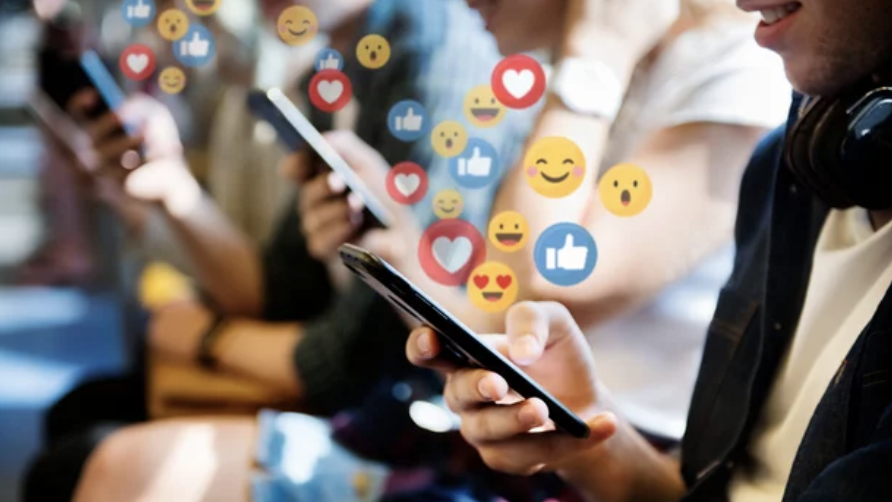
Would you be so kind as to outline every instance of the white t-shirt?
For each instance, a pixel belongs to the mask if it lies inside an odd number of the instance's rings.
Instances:
[[[688,123],[705,122],[773,128],[785,121],[791,98],[791,90],[785,76],[780,58],[754,44],[752,25],[734,20],[723,20],[684,33],[663,51],[654,63],[634,79],[622,111],[613,128],[602,171],[628,158],[653,134],[662,129]],[[599,376],[611,390],[619,410],[638,427],[669,438],[680,438],[684,432],[687,413],[701,357],[707,326],[713,314],[718,293],[731,271],[734,252],[729,242],[728,247],[700,264],[684,278],[664,289],[654,301],[636,311],[593,328],[590,337]]]
[[[749,451],[753,459],[753,465],[738,471],[732,481],[730,493],[732,502],[780,502],[799,446],[811,418],[824,393],[856,339],[870,320],[892,281],[892,225],[887,225],[877,232],[873,231],[865,210],[858,208],[831,212],[821,234],[815,254],[808,291],[797,331],[757,426]]]

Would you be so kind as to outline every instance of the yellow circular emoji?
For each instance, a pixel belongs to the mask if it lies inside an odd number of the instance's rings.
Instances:
[[[540,195],[551,198],[560,198],[568,196],[580,187],[585,177],[586,165],[584,156],[580,148],[572,141],[563,137],[547,137],[536,142],[527,152],[524,162],[526,179],[529,185]]]
[[[467,132],[461,124],[455,121],[445,121],[437,125],[433,130],[431,134],[431,140],[432,146],[436,153],[446,158],[452,158],[462,153],[466,149],[468,138]]]
[[[222,0],[186,0],[187,7],[195,14],[199,16],[206,16],[215,13],[222,3]]]
[[[359,62],[365,67],[369,69],[378,69],[386,65],[390,58],[391,54],[391,49],[388,41],[382,36],[373,34],[363,37],[358,43],[356,49],[356,55]]]
[[[180,68],[172,66],[166,68],[159,74],[158,81],[159,86],[163,92],[170,94],[176,94],[182,91],[186,84],[186,76]]]
[[[468,92],[465,98],[464,105],[465,114],[470,123],[476,127],[487,128],[494,127],[500,123],[504,118],[506,114],[506,108],[496,98],[490,85],[480,85]]]
[[[485,262],[473,270],[468,279],[467,288],[468,295],[472,303],[479,309],[489,313],[497,313],[505,310],[515,302],[518,292],[518,286],[515,274],[508,266],[498,262]]]
[[[625,217],[636,216],[646,209],[652,198],[652,183],[646,172],[641,168],[632,164],[619,164],[608,170],[602,178],[599,184],[599,196],[606,209],[616,216]]]
[[[160,36],[166,40],[173,41],[180,39],[185,35],[189,28],[189,20],[185,12],[177,9],[167,9],[158,16],[157,27]]]
[[[287,44],[293,46],[305,45],[314,39],[318,31],[318,21],[313,11],[306,7],[302,6],[292,6],[283,10],[278,18],[277,25],[277,31],[281,40]]]
[[[495,216],[490,222],[488,229],[488,237],[493,245],[498,249],[504,252],[515,252],[523,248],[527,243],[530,230],[527,221],[520,213],[513,211],[504,211]]]
[[[459,217],[463,211],[464,203],[463,198],[458,191],[451,189],[447,189],[439,192],[435,195],[432,201],[432,209],[435,215],[441,219],[455,219]]]

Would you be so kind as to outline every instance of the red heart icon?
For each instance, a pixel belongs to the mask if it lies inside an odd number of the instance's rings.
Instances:
[[[501,289],[507,289],[511,285],[513,280],[512,276],[508,275],[498,275],[496,281]]]
[[[489,277],[485,275],[476,275],[473,279],[474,283],[477,287],[478,289],[482,289],[486,287],[489,282]]]

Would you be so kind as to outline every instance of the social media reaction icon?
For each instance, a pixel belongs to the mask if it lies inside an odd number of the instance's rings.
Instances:
[[[486,187],[497,180],[500,176],[501,168],[499,162],[498,153],[491,144],[479,138],[470,138],[463,153],[450,159],[449,169],[453,178],[460,186],[471,189],[478,189]]]
[[[423,199],[427,193],[429,182],[427,174],[420,165],[412,162],[403,162],[394,166],[388,173],[386,181],[386,187],[391,198],[398,203],[406,205],[412,205],[417,203]]]
[[[585,280],[593,271],[597,262],[598,254],[596,243],[590,234],[581,226],[570,223],[560,223],[547,228],[538,239],[534,251],[534,259],[539,273],[548,281],[559,286],[572,286]]]
[[[196,67],[204,65],[211,61],[215,54],[215,42],[211,33],[208,29],[201,25],[193,24],[184,37],[174,43],[174,54],[178,61],[184,65],[190,67]]]
[[[143,80],[149,77],[154,71],[156,63],[156,58],[154,52],[147,46],[140,44],[132,44],[123,50],[119,58],[119,65],[123,74],[129,79],[134,80]]]
[[[189,20],[187,16],[183,11],[176,9],[167,9],[159,15],[157,23],[157,28],[161,37],[169,41],[174,41],[183,37],[189,29]]]
[[[503,263],[489,261],[482,264],[472,271],[467,283],[467,294],[473,304],[479,309],[489,313],[496,313],[504,311],[515,302],[518,294],[518,282],[512,269]]]
[[[223,0],[186,0],[187,7],[195,14],[199,16],[207,16],[213,14],[221,5]]]
[[[464,208],[464,201],[462,195],[457,191],[453,189],[445,189],[437,193],[433,198],[431,203],[433,212],[439,219],[455,219],[460,216]]]
[[[488,237],[491,243],[499,250],[505,252],[515,252],[523,248],[526,244],[529,238],[530,231],[527,221],[520,213],[513,211],[503,211],[491,219],[488,229]]]
[[[280,14],[277,21],[277,31],[281,40],[287,44],[293,46],[305,45],[314,39],[318,31],[318,21],[313,11],[306,7],[302,6],[292,6],[283,10]]]
[[[439,220],[431,225],[423,234],[419,244],[418,257],[423,270],[433,281],[446,286],[457,286],[465,284],[472,270],[485,261],[486,247],[482,236],[472,224],[466,221],[458,219]]]
[[[506,57],[494,69],[491,79],[492,90],[496,98],[506,106],[513,109],[523,109],[531,107],[541,99],[546,89],[546,75],[541,65],[534,59],[528,56],[518,54]]]
[[[418,140],[425,136],[429,129],[429,120],[426,110],[420,103],[410,100],[404,100],[394,105],[391,109],[388,115],[388,124],[391,134],[402,141],[409,142]]]
[[[156,7],[153,0],[125,0],[121,6],[123,16],[126,22],[135,27],[143,27],[148,25],[154,16]]]
[[[468,137],[466,130],[460,123],[453,121],[445,121],[437,125],[433,130],[431,134],[431,141],[434,151],[441,156],[447,158],[455,157],[464,151],[467,145]]]
[[[356,49],[356,55],[359,62],[365,67],[369,69],[378,69],[386,65],[390,58],[391,50],[389,43],[385,38],[379,35],[372,34],[364,37],[358,42]]]
[[[330,113],[338,111],[348,104],[352,96],[352,85],[346,74],[336,70],[323,70],[315,74],[311,80],[309,86],[309,95],[311,103],[321,111]]]
[[[641,168],[632,164],[619,164],[608,170],[602,178],[599,184],[599,196],[606,209],[616,216],[625,217],[636,216],[646,209],[652,198],[652,183],[646,172]]]
[[[498,125],[504,118],[506,114],[506,110],[504,106],[495,96],[490,85],[480,85],[469,91],[465,98],[464,105],[465,114],[470,123],[475,126],[483,128],[489,128]]]
[[[561,198],[570,195],[580,187],[585,177],[586,165],[584,156],[580,148],[571,140],[561,137],[547,137],[536,142],[528,151],[524,159],[525,173],[528,184],[541,195],[551,198]]]
[[[170,94],[176,94],[181,92],[184,88],[186,84],[186,76],[182,70],[176,67],[171,66],[166,68],[159,74],[158,81],[159,86],[163,92]]]
[[[333,70],[342,71],[344,63],[343,57],[339,51],[331,48],[325,48],[318,53],[315,60],[315,67],[316,71]]]

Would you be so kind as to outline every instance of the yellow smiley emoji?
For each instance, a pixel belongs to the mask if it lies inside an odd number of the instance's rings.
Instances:
[[[506,108],[496,98],[490,85],[480,85],[468,92],[465,98],[464,105],[465,114],[470,123],[477,127],[488,128],[498,125],[504,118],[506,114]]]
[[[504,252],[514,252],[523,248],[528,240],[529,230],[528,224],[525,218],[519,213],[512,211],[504,211],[495,216],[491,221],[488,228],[488,236],[492,244],[498,249]]]
[[[215,13],[220,6],[223,0],[186,0],[187,7],[195,14],[199,16],[205,16]]]
[[[462,153],[465,149],[467,145],[468,137],[466,130],[460,123],[453,121],[446,121],[439,124],[434,128],[431,134],[431,138],[432,146],[436,153],[446,158],[452,158]]]
[[[176,94],[182,91],[186,84],[186,76],[183,71],[179,68],[173,66],[164,69],[159,75],[158,80],[159,86],[163,92],[170,94]]]
[[[356,55],[359,62],[365,67],[369,69],[378,69],[386,65],[390,58],[391,52],[389,42],[381,35],[368,35],[362,38],[357,45],[356,50]]]
[[[459,217],[463,210],[463,199],[460,193],[452,189],[448,189],[438,192],[434,197],[432,203],[432,209],[435,215],[441,219],[455,219]]]
[[[302,6],[292,6],[283,10],[278,18],[277,25],[277,31],[281,40],[287,44],[293,46],[305,45],[314,39],[318,31],[318,21],[313,11],[306,7]]]
[[[189,21],[187,16],[183,11],[176,9],[169,9],[161,13],[157,22],[157,28],[161,37],[169,41],[174,41],[179,39],[185,35],[189,27]]]
[[[547,137],[536,142],[529,150],[524,161],[526,179],[529,185],[541,195],[551,198],[560,198],[568,196],[580,187],[584,179],[586,170],[586,163],[583,153],[577,145],[569,139],[561,137]]]
[[[602,178],[599,184],[599,196],[603,204],[612,214],[622,217],[628,217],[640,214],[649,204],[652,198],[652,183],[646,172],[638,166],[631,164],[620,164],[611,168]]]
[[[486,262],[475,268],[469,277],[467,285],[468,296],[474,305],[479,309],[489,313],[497,313],[505,310],[515,302],[518,292],[518,286],[515,274],[508,266],[498,262]]]

